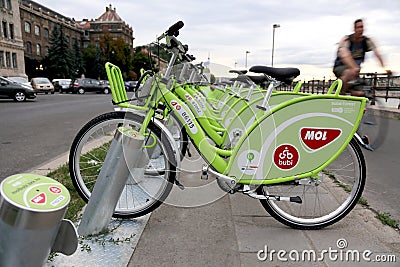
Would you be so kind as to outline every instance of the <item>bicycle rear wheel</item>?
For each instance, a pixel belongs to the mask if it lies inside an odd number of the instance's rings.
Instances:
[[[118,203],[114,212],[113,217],[120,217],[124,218],[137,217],[144,215],[152,211],[162,203],[168,195],[175,180],[176,172],[176,159],[172,147],[164,133],[152,122],[150,122],[147,133],[149,134],[144,143],[150,148],[143,148],[142,152],[146,162],[143,178],[139,180],[135,178],[135,170],[131,170],[131,175],[126,183]],[[86,124],[79,132],[75,138],[70,150],[69,163],[70,175],[75,188],[84,201],[88,202],[90,196],[103,164],[108,150],[113,139],[116,129],[121,126],[130,127],[135,130],[139,130],[143,121],[143,117],[135,114],[122,112],[112,112],[98,116]]]
[[[359,127],[357,131],[360,137],[364,139],[364,142],[368,142],[370,147],[375,150],[379,148],[383,143],[386,137],[388,130],[388,118],[385,118],[384,113],[382,109],[384,105],[383,100],[379,98],[375,98],[375,103],[373,106],[370,99],[367,104],[366,109],[361,121]]]
[[[334,223],[340,220],[352,210],[361,196],[365,184],[366,176],[366,170],[365,161],[360,148],[354,139],[353,139],[339,157],[326,168],[321,174],[321,184],[304,185],[286,184],[270,186],[264,186],[257,188],[258,192],[267,195],[274,195],[282,197],[294,197],[299,196],[303,203],[299,203],[284,201],[260,200],[266,211],[273,217],[284,224],[297,229],[317,229],[325,227]]]

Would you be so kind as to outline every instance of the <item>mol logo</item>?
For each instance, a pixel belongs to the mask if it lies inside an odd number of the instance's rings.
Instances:
[[[306,146],[307,147],[312,150],[317,150],[322,148],[326,146],[334,141],[338,138],[339,138],[342,132],[342,130],[341,129],[333,128],[317,128],[305,127],[300,129],[300,136],[302,141]]]

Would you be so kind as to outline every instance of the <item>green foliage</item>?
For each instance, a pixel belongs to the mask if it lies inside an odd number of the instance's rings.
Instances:
[[[78,42],[74,42],[76,43],[73,43],[73,51],[72,49],[73,55],[73,62],[72,60],[73,73],[75,77],[78,77],[85,73],[85,69],[83,60],[83,56],[79,45]]]
[[[68,41],[64,33],[62,26],[58,26],[56,25],[53,30],[51,34],[50,41],[51,46],[49,47],[48,54],[46,58],[46,64],[48,73],[50,78],[70,78],[74,75],[73,60],[73,55],[69,47]]]
[[[104,66],[105,62],[102,59],[102,52],[100,48],[95,46],[95,45],[90,44],[87,48],[82,49],[82,57],[85,70],[85,76],[89,78],[98,78],[102,76],[104,71]]]
[[[145,50],[139,50],[137,48],[133,58],[133,70],[140,78],[140,69],[149,70],[154,69],[154,64],[155,64],[154,60],[150,57],[148,53],[145,52]]]
[[[396,220],[392,218],[391,219],[391,214],[390,214],[386,212],[385,213],[377,212],[377,214],[378,215],[374,216],[382,222],[382,224],[390,226],[394,228],[398,228],[399,226],[399,222]]]

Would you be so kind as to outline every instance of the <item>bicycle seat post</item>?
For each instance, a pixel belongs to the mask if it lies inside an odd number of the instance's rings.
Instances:
[[[277,81],[271,81],[267,89],[267,91],[264,98],[263,102],[260,107],[258,104],[257,107],[258,108],[262,110],[266,111],[267,109],[268,102],[272,94],[273,88],[274,88],[279,85],[279,82]]]

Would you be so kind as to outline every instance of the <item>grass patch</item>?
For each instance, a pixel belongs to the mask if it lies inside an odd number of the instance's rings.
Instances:
[[[399,222],[395,219],[391,218],[391,214],[387,212],[382,213],[379,211],[377,211],[377,215],[374,217],[378,219],[383,223],[381,224],[387,225],[394,228],[398,228],[399,226]]]
[[[364,206],[369,207],[369,203],[368,202],[365,198],[361,196],[359,200],[358,199],[358,204],[360,204]]]
[[[55,180],[56,180],[64,185],[68,190],[70,194],[71,198],[65,217],[65,218],[75,222],[78,220],[80,212],[85,205],[86,204],[81,198],[75,189],[72,183],[69,172],[69,168],[68,163],[61,166],[55,170],[47,174],[46,176]]]

